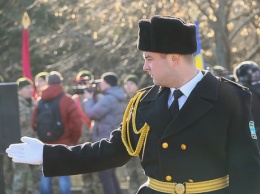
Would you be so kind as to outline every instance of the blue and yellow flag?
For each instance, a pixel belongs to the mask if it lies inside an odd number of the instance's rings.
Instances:
[[[201,70],[206,69],[206,65],[205,65],[201,51],[201,45],[199,33],[199,27],[197,19],[195,22],[196,28],[196,34],[197,46],[197,50],[194,57],[195,65],[197,68]]]

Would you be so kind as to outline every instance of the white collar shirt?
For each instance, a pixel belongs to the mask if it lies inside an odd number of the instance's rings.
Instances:
[[[168,109],[174,100],[173,92],[178,89],[183,93],[183,97],[182,95],[178,100],[179,105],[179,109],[181,109],[184,104],[192,91],[200,80],[201,81],[202,77],[203,79],[203,75],[201,71],[198,72],[196,76],[184,85],[182,87],[178,88],[170,88],[170,92],[168,100]]]

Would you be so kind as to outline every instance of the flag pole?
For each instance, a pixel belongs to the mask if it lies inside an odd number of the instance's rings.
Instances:
[[[24,30],[23,29],[22,44],[22,64],[23,76],[28,78],[32,80],[32,77],[30,67],[30,59],[29,42],[29,33],[28,29],[31,23],[30,18],[27,12],[24,12],[22,19],[22,23]]]
[[[199,28],[199,24],[197,20],[195,20],[196,32],[197,47],[197,51],[195,53],[195,66],[199,69],[204,70],[202,69],[206,69],[206,65],[205,65],[201,51],[202,48],[200,39]]]

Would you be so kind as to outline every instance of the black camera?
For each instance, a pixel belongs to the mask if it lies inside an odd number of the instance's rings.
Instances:
[[[97,93],[99,92],[98,85],[100,81],[99,80],[95,80],[93,75],[88,71],[81,71],[73,81],[74,82],[74,86],[72,88],[74,94],[84,94],[84,90],[85,90],[91,93]]]
[[[79,84],[74,86],[73,87],[73,93],[76,94],[84,94],[84,90],[85,90],[91,93],[93,92],[97,92],[97,83],[96,83],[93,81],[92,83],[88,83],[84,85]]]

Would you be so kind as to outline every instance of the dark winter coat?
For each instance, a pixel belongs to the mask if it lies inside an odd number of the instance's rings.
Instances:
[[[249,86],[248,87],[250,90],[252,94],[252,98],[251,111],[254,119],[255,125],[257,131],[258,139],[258,143],[260,146],[260,84],[258,84]]]
[[[253,120],[250,111],[250,106],[251,96],[248,90],[231,82],[221,78],[218,79],[208,72],[193,90],[174,121],[171,118],[167,106],[168,93],[169,89],[156,86],[153,87],[145,94],[138,107],[136,123],[138,130],[145,122],[151,127],[145,148],[144,156],[141,163],[146,175],[155,179],[166,182],[166,176],[172,176],[171,182],[176,182],[183,183],[192,180],[195,182],[215,179],[229,174],[229,187],[208,193],[213,194],[260,194],[260,158],[257,140],[253,138],[249,128],[249,122]],[[124,165],[130,158],[121,139],[121,127],[112,132],[112,137],[108,140],[103,140],[99,142],[89,143],[71,148],[60,146],[45,145],[43,155],[43,171],[46,176],[51,176],[86,173]],[[138,194],[160,194],[160,192],[155,191],[144,185],[138,190]],[[132,133],[131,138],[132,144],[136,145],[139,136]],[[163,147],[163,143],[168,143],[168,148]]]

